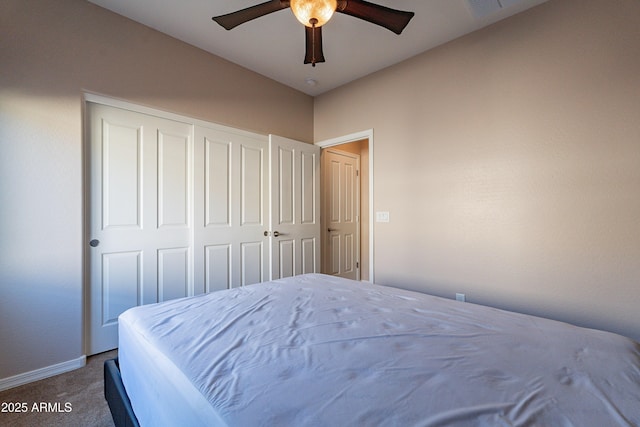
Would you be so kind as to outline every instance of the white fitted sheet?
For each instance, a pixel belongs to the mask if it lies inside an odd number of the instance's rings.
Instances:
[[[640,344],[619,335],[576,327],[568,324],[402,290],[316,274],[312,274],[130,309],[120,316],[120,340],[119,357],[123,381],[141,426],[218,426],[354,426],[358,425],[483,426],[523,425],[584,426],[640,425]]]

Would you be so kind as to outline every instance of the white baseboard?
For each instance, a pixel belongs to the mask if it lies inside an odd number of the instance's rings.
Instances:
[[[16,375],[11,377],[0,379],[0,391],[2,391],[50,377],[77,369],[86,366],[86,357],[84,355],[78,358],[28,372]]]

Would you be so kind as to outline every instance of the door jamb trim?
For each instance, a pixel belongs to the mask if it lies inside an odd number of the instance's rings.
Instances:
[[[360,140],[367,139],[369,146],[369,170],[368,174],[369,184],[369,273],[369,281],[375,284],[375,278],[374,274],[375,270],[374,231],[374,129],[370,129],[350,134],[316,142],[313,144],[318,146],[322,149]]]

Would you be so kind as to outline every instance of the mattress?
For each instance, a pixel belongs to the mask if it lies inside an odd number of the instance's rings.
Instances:
[[[640,425],[640,344],[619,335],[576,327],[568,324],[384,286],[316,274],[310,274],[131,309],[119,316],[119,358],[123,382],[141,426],[205,425],[210,426],[352,426],[356,425],[431,426],[585,426]]]

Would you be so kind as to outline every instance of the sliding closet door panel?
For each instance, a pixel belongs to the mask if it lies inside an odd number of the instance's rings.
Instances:
[[[90,355],[117,347],[117,316],[128,308],[193,293],[192,275],[188,253],[191,246],[190,212],[192,175],[192,125],[103,105],[87,103],[87,126],[89,142],[89,209],[88,228],[89,286],[87,350]]]

